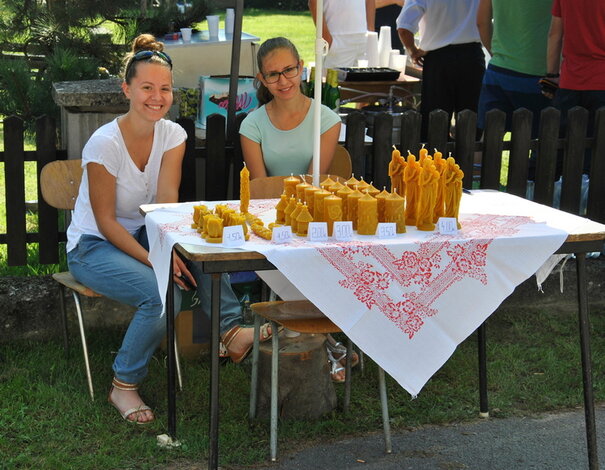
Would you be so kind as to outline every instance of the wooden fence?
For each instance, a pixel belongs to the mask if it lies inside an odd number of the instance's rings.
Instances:
[[[587,211],[588,218],[605,223],[605,108],[597,112],[592,137],[587,138],[588,112],[582,108],[575,108],[569,112],[566,135],[559,137],[559,112],[552,107],[542,111],[538,139],[531,139],[532,114],[524,109],[517,110],[513,115],[511,138],[505,142],[505,114],[493,109],[486,117],[486,129],[482,140],[476,141],[476,114],[467,110],[457,114],[455,127],[451,131],[445,111],[434,111],[430,116],[427,148],[452,153],[465,173],[464,188],[504,189],[508,192],[524,197],[526,193],[530,150],[537,153],[534,201],[552,206],[557,157],[563,154],[562,181],[560,209],[577,214],[580,208],[583,161],[586,148],[592,152]],[[59,225],[57,211],[45,204],[38,189],[38,233],[26,232],[26,206],[24,194],[24,162],[36,161],[38,175],[45,164],[53,160],[66,158],[66,152],[56,148],[56,123],[45,116],[36,123],[36,151],[23,151],[23,122],[14,116],[4,120],[4,152],[0,152],[0,161],[4,162],[7,226],[6,234],[0,234],[0,243],[8,245],[8,265],[23,265],[27,263],[26,243],[39,243],[39,260],[41,264],[58,263],[60,242],[65,241],[65,232]],[[239,170],[243,160],[238,138],[232,145],[226,141],[224,116],[214,115],[208,118],[205,147],[196,147],[193,121],[187,119],[178,121],[188,133],[180,196],[183,201],[200,200],[202,186],[204,199],[211,201],[239,198],[238,194],[230,194],[227,188],[239,188]],[[354,174],[374,183],[375,187],[389,186],[388,167],[392,150],[393,116],[386,113],[375,115],[373,125],[374,131],[372,144],[365,143],[366,118],[360,111],[348,115],[345,145],[351,155]],[[420,113],[409,111],[402,115],[399,149],[417,154],[422,144],[420,140]],[[509,151],[509,167],[505,189],[499,185],[503,151]],[[205,161],[205,178],[200,186],[196,180],[198,161]],[[475,154],[482,153],[480,175],[473,179]],[[239,115],[237,128],[244,116]]]

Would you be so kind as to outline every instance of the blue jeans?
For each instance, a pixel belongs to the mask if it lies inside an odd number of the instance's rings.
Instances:
[[[82,235],[77,246],[67,254],[68,263],[70,271],[76,279],[100,294],[109,298],[137,308],[128,328],[113,365],[115,377],[123,382],[137,384],[147,375],[149,361],[166,333],[166,320],[163,312],[162,303],[153,269],[125,253],[106,240],[90,235]],[[231,288],[228,276],[223,274],[221,282],[221,319],[220,326],[221,334],[241,322],[241,308]],[[211,276],[193,268],[198,286],[198,293],[204,312],[210,315]],[[146,231],[143,226],[134,236],[141,245],[148,249]],[[175,285],[175,312],[180,311],[181,295],[180,290]]]

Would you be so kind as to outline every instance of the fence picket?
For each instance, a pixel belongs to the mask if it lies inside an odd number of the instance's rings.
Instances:
[[[38,208],[39,262],[42,264],[53,264],[59,262],[59,254],[58,250],[59,236],[58,210],[48,205],[44,200],[41,193],[40,185],[38,183]],[[44,116],[36,120],[36,153],[37,177],[39,182],[42,168],[47,164],[57,159],[56,142],[56,125],[54,119],[48,116]]]
[[[391,159],[392,151],[392,140],[393,118],[391,114],[384,112],[376,115],[374,119],[374,128],[373,165],[370,174],[370,180],[376,188],[381,189],[390,184],[388,173],[388,166]]]
[[[524,108],[514,110],[512,118],[511,141],[511,148],[509,156],[509,162],[506,192],[525,198],[526,192],[528,175],[531,139],[531,131],[533,116],[532,112]]]
[[[26,220],[24,178],[24,155],[23,122],[20,118],[12,116],[4,119],[4,148],[6,197],[7,251],[7,262],[9,266],[17,266],[26,264],[27,260],[26,239]]]
[[[589,190],[587,210],[587,216],[591,219],[605,224],[605,109],[601,109],[596,112],[594,129],[593,134],[595,137],[592,149]]]
[[[481,176],[480,187],[483,189],[500,189],[500,178],[503,144],[503,140],[505,132],[505,126],[506,116],[503,111],[497,109],[493,109],[486,113],[486,118],[483,142],[483,150],[481,162]]]
[[[427,144],[426,147],[431,155],[435,149],[441,152],[447,157],[447,145],[450,128],[450,123],[448,117],[449,117],[447,112],[439,109],[431,112],[429,116],[429,124]]]
[[[559,146],[559,132],[560,112],[554,108],[550,107],[545,109],[541,113],[540,122],[538,152],[536,163],[534,201],[550,206],[553,204],[554,182],[556,171],[557,150]]]
[[[225,132],[225,117],[218,114],[211,114],[207,119],[206,135],[211,137],[206,140],[207,155],[206,160],[206,164],[205,199],[209,201],[222,200],[227,199],[228,187],[229,166],[227,160],[225,150],[226,139]]]
[[[365,142],[366,125],[364,115],[360,112],[357,111],[347,115],[346,128],[345,147],[347,148],[351,157],[353,174],[359,176],[365,176],[366,149]]]
[[[473,180],[473,167],[475,148],[476,126],[476,114],[469,110],[464,110],[456,115],[455,142],[455,151],[454,156],[457,162],[464,173],[463,187],[467,189],[471,189]]]
[[[401,120],[400,150],[402,155],[407,155],[408,151],[418,156],[419,149],[421,148],[420,144],[421,126],[421,114],[413,110],[409,110],[402,113]]]
[[[177,123],[182,126],[187,133],[185,153],[182,165],[181,178],[181,183],[179,189],[179,201],[192,201],[196,200],[196,178],[195,137],[195,125],[192,119],[188,118],[182,118],[177,120]]]
[[[568,112],[567,119],[567,132],[564,150],[563,167],[563,179],[561,187],[561,196],[560,209],[571,213],[578,214],[580,209],[582,173],[586,147],[585,143],[586,139],[588,120],[588,112],[585,108],[574,107]]]

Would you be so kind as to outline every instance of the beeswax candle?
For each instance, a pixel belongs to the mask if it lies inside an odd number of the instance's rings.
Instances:
[[[334,221],[342,221],[342,199],[334,194],[331,194],[323,199],[324,209],[324,221],[327,222],[328,230],[328,236],[332,236]]]
[[[312,185],[306,182],[307,181],[302,181],[302,182],[296,185],[296,198],[302,202],[306,202],[305,195],[305,189],[312,186]]]
[[[310,185],[312,186],[306,187],[304,192],[305,194],[305,201],[307,205],[309,211],[311,215],[313,215],[314,207],[314,194],[315,192],[320,190],[320,188]]]
[[[414,155],[410,153],[408,156],[407,163],[404,172],[404,180],[406,187],[406,191],[405,198],[406,202],[405,217],[405,221],[407,225],[416,225],[417,206],[419,195],[419,179],[421,168]]]
[[[291,196],[296,196],[296,186],[301,182],[299,178],[296,177],[291,174],[289,177],[285,178],[283,182],[284,186],[284,190],[289,199]]]
[[[439,175],[432,160],[427,157],[421,163],[422,169],[419,182],[420,188],[420,196],[417,208],[417,226],[418,230],[427,231],[431,231],[435,229],[433,218]]]
[[[300,213],[303,206],[303,204],[300,200],[296,203],[296,207],[292,212],[290,216],[290,223],[292,231],[292,233],[297,233],[297,218]]]
[[[327,188],[332,194],[336,194],[338,191],[344,187],[345,187],[343,184],[338,181],[335,182],[335,183],[328,188]]]
[[[367,191],[372,197],[376,197],[380,192],[381,191],[374,186],[373,187],[373,183],[370,183],[368,187],[365,191]]]
[[[378,221],[381,222],[386,222],[385,217],[385,200],[389,195],[390,193],[386,191],[385,187],[382,192],[378,193],[375,197],[377,199]]]
[[[357,231],[359,235],[375,235],[378,223],[377,206],[377,200],[366,192],[358,201],[358,207],[357,220],[358,218]]]
[[[288,205],[288,198],[284,191],[280,197],[280,201],[277,203],[276,208],[276,223],[280,224],[284,224],[285,222],[285,210]]]
[[[370,185],[365,181],[364,180],[362,176],[357,186],[357,189],[363,194],[365,191]]]
[[[364,195],[356,188],[347,196],[347,220],[352,221],[353,229],[356,230],[358,225],[358,202],[360,198]]]
[[[385,199],[385,222],[396,223],[396,233],[406,233],[404,206],[404,198],[400,196],[393,190]]]
[[[444,175],[447,164],[446,165],[446,160],[442,158],[442,153],[435,150],[433,157],[435,167],[439,174],[439,178],[437,187],[437,191],[435,205],[433,217],[433,222],[437,223],[438,219],[444,216],[445,212],[445,175]]]
[[[328,176],[328,177],[321,182],[320,184],[320,188],[326,190],[328,190],[329,187],[335,183],[335,181]]]
[[[308,233],[308,227],[309,223],[313,221],[313,218],[309,211],[308,206],[304,203],[300,212],[297,218],[297,230],[296,234],[302,237],[306,237]]]
[[[221,217],[215,216],[210,216],[207,220],[207,232],[206,241],[210,243],[221,243],[222,241],[223,221]]]
[[[324,189],[321,189],[314,193],[314,198],[313,217],[315,222],[321,222],[325,221],[324,216],[324,207],[323,200],[332,193]]]
[[[464,174],[460,168],[452,157],[448,157],[446,161],[447,163],[445,182],[445,217],[453,217],[457,219],[457,224],[459,230],[461,226],[458,220],[460,202],[462,195],[462,181]]]
[[[352,193],[354,191],[345,185],[335,194],[342,199],[342,209],[343,211],[342,220],[350,220],[348,217],[348,206],[347,201],[348,195]]]
[[[240,212],[244,214],[248,212],[249,207],[250,195],[250,173],[246,166],[244,162],[244,166],[240,172]]]
[[[357,180],[352,174],[351,178],[346,181],[345,184],[348,187],[352,190],[354,190],[357,185],[359,184],[359,180]]]
[[[291,215],[294,210],[295,210],[297,203],[296,198],[293,196],[289,198],[288,205],[286,206],[285,213],[285,219],[284,224],[287,225],[291,225]]]

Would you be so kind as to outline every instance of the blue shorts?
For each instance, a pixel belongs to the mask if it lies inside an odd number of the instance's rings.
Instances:
[[[525,108],[531,111],[534,115],[532,123],[532,137],[537,137],[539,126],[539,118],[541,110],[552,105],[551,101],[542,95],[538,82],[541,77],[517,72],[490,64],[484,74],[478,109],[478,128],[483,129],[485,125],[485,114],[492,109],[500,109],[506,113],[506,130],[510,131],[513,111],[519,108]]]

